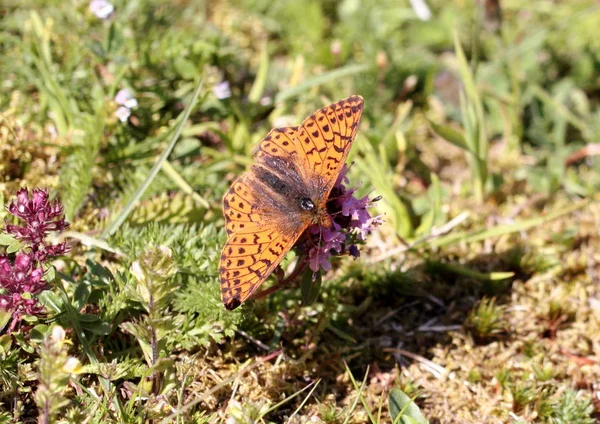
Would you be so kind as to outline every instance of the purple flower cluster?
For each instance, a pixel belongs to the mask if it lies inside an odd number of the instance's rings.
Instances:
[[[12,312],[13,318],[10,329],[11,331],[24,314],[32,315],[39,314],[42,308],[34,297],[47,287],[44,277],[43,265],[49,257],[62,255],[69,249],[65,242],[55,245],[46,244],[45,238],[49,233],[62,231],[69,226],[64,217],[63,207],[56,201],[50,203],[48,191],[39,189],[34,189],[31,196],[28,189],[20,189],[17,194],[17,199],[8,205],[7,211],[25,222],[24,226],[15,225],[6,223],[6,232],[22,243],[25,247],[12,259],[7,255],[0,255],[0,308]]]
[[[314,225],[309,229],[313,242],[308,252],[309,265],[312,271],[316,272],[321,268],[326,271],[331,269],[330,257],[348,254],[356,258],[360,255],[358,244],[363,243],[374,227],[382,223],[381,216],[372,217],[367,209],[380,198],[370,199],[368,195],[361,198],[354,197],[357,188],[348,188],[344,185],[350,183],[346,176],[347,168],[345,164],[332,190],[327,203],[327,209],[333,223],[329,229]]]
[[[33,315],[41,313],[41,307],[35,298],[32,297],[46,288],[46,284],[42,277],[44,273],[41,266],[35,266],[31,256],[26,253],[19,252],[16,256],[13,264],[6,256],[0,256],[0,285],[5,293],[0,295],[0,308],[9,311],[13,312],[13,322],[15,325],[22,314]]]
[[[58,256],[64,254],[67,249],[66,241],[57,245],[47,245],[44,240],[47,234],[54,232],[60,232],[67,228],[69,224],[65,222],[63,206],[57,201],[50,202],[47,190],[34,189],[31,198],[27,189],[22,189],[17,192],[17,197],[16,201],[11,202],[7,208],[8,212],[24,221],[26,225],[23,227],[6,223],[6,232],[12,235],[31,249],[31,254],[36,261],[41,262],[45,262],[48,256]]]

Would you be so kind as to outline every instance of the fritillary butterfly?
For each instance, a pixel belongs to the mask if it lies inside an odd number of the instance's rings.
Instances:
[[[262,141],[254,157],[255,164],[235,181],[223,198],[223,211],[226,223],[227,240],[222,252],[219,270],[222,300],[227,310],[232,310],[248,299],[275,269],[307,228],[312,224],[327,228],[333,224],[325,206],[329,195],[344,164],[355,137],[363,110],[363,98],[355,95],[339,101],[319,110],[304,120],[300,127],[273,128]]]

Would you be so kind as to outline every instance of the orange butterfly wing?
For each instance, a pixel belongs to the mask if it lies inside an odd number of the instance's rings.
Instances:
[[[290,221],[288,217],[260,197],[265,195],[259,189],[260,185],[253,172],[247,172],[235,181],[223,198],[223,210],[226,221],[227,241],[222,251],[220,267],[221,294],[222,300],[227,309],[232,310],[248,299],[280,263],[310,223],[296,220]],[[276,158],[293,158],[294,162],[299,162],[296,147],[297,127],[273,129],[260,143],[255,159],[258,163]]]
[[[352,145],[361,119],[364,102],[362,97],[355,95],[339,101],[329,106],[319,110],[304,120],[298,134],[298,141],[305,154],[308,161],[308,166],[319,181],[324,196],[320,201],[325,202],[339,175]]]
[[[295,212],[297,198],[284,195],[291,193],[314,193],[314,200],[323,207],[344,163],[355,136],[362,111],[362,97],[353,96],[319,110],[305,120],[300,128],[293,127],[273,129],[261,142],[255,158],[257,164],[235,181],[223,199],[223,210],[226,222],[227,240],[222,252],[219,271],[222,301],[227,309],[232,310],[248,299],[282,261],[286,254],[312,222],[310,215]]]

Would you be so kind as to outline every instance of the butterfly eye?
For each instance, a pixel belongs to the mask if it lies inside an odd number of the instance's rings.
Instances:
[[[299,201],[300,208],[306,211],[310,211],[314,209],[314,204],[309,198],[303,197],[305,198],[301,198]]]

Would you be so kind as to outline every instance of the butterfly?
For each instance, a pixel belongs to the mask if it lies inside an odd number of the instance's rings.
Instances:
[[[227,238],[221,254],[219,271],[222,301],[226,309],[233,310],[246,301],[276,268],[305,231],[313,224],[327,229],[332,226],[332,220],[327,211],[326,204],[331,191],[344,165],[358,129],[363,109],[363,97],[354,95],[323,108],[306,118],[299,127],[273,128],[260,143],[254,157],[255,162],[248,171],[235,180],[223,198],[223,209]]]

